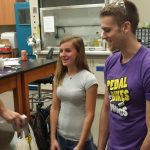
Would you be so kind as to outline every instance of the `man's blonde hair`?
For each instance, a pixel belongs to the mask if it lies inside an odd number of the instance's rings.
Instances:
[[[134,34],[135,34],[138,27],[139,21],[139,14],[137,8],[134,3],[128,0],[123,0],[124,4],[124,8],[123,6],[118,4],[116,6],[116,3],[112,3],[105,6],[100,13],[100,17],[111,16],[115,19],[116,22],[120,27],[124,22],[129,21],[131,24],[131,29]]]

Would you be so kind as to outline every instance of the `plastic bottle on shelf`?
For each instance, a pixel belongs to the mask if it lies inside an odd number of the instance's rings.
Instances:
[[[108,45],[106,41],[107,40],[102,39],[101,43],[101,47],[105,48],[104,49],[104,50],[108,50]]]
[[[21,53],[21,60],[23,61],[27,61],[28,60],[27,55],[27,51],[26,50],[22,50]]]
[[[99,47],[100,46],[100,42],[101,40],[99,32],[96,32],[96,34],[93,41],[93,46],[95,47]]]

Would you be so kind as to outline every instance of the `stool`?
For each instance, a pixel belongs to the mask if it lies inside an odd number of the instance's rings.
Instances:
[[[41,85],[41,84],[45,84],[50,83],[48,84],[53,84],[53,80],[54,76],[53,74],[45,78],[40,79],[35,81],[30,84],[29,85],[29,89],[33,90],[33,89],[38,91],[38,93],[32,94],[30,94],[29,98],[31,103],[31,107],[30,110],[33,110],[34,106],[34,103],[36,103],[36,110],[38,110],[43,106],[44,102],[50,101],[52,98],[52,93],[48,92],[42,92]],[[46,59],[52,59],[53,55],[53,53],[54,49],[52,48],[51,48],[48,53],[46,57]]]
[[[37,80],[33,82],[31,83],[33,84],[29,84],[29,87],[33,88],[37,90],[37,93],[30,94],[29,98],[31,103],[31,109],[30,107],[31,111],[32,111],[34,107],[34,104],[38,104],[36,106],[38,110],[39,106],[41,108],[43,106],[44,102],[50,101],[52,98],[52,93],[50,91],[46,92],[42,92],[41,85],[42,84],[46,84],[50,83],[48,84],[53,84],[53,77],[55,76],[51,75],[50,76],[39,80]]]

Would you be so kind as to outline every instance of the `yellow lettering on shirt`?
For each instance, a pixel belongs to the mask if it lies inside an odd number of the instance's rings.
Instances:
[[[123,77],[119,79],[115,79],[109,80],[107,81],[107,85],[109,89],[111,96],[111,101],[115,101],[119,102],[128,101],[130,100],[129,92],[127,88],[128,88],[127,79],[127,77]]]

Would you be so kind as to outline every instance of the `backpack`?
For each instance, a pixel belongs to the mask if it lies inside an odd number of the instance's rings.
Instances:
[[[50,148],[50,118],[49,120],[50,114],[50,109],[51,105],[46,108],[42,108],[38,109],[36,113],[32,114],[30,117],[30,124],[33,130],[35,137],[39,150],[49,150]]]

